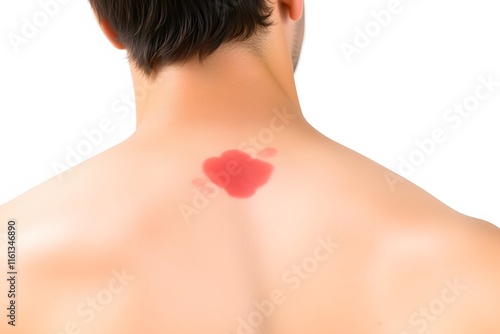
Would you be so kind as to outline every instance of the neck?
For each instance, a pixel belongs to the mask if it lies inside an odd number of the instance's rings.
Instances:
[[[213,128],[222,128],[233,127],[238,124],[258,123],[267,119],[278,110],[286,109],[297,114],[298,119],[303,119],[296,90],[291,61],[282,61],[288,59],[286,54],[268,54],[264,60],[259,56],[226,45],[219,49],[202,64],[195,60],[182,65],[167,66],[152,78],[147,78],[132,69],[137,103],[137,129],[146,128],[151,131],[155,128],[163,132],[169,129],[187,128],[208,125]]]

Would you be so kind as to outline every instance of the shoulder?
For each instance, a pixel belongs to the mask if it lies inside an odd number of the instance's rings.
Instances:
[[[418,225],[418,220],[393,229],[387,229],[386,237],[379,240],[380,259],[378,263],[384,270],[374,276],[374,281],[381,283],[373,289],[386,292],[387,307],[397,314],[401,333],[421,332],[425,331],[430,334],[447,332],[462,333],[478,332],[483,333],[500,333],[500,254],[500,229],[490,223],[457,214],[424,221]]]
[[[500,333],[500,233],[500,229],[490,223],[460,214],[421,188],[369,159],[340,145],[328,145],[336,149],[331,155],[323,155],[325,163],[321,164],[329,174],[329,184],[334,184],[329,195],[331,207],[339,210],[329,210],[329,215],[349,220],[349,234],[344,243],[345,252],[351,250],[349,263],[357,270],[362,269],[363,281],[367,288],[361,299],[376,308],[381,320],[392,325],[387,331],[402,334],[425,332],[429,334],[448,333],[464,334],[472,332],[489,333]]]
[[[466,234],[463,238],[463,244],[459,246],[466,249],[463,258],[459,259],[461,268],[470,275],[470,307],[464,307],[463,310],[464,315],[468,313],[472,316],[475,322],[476,328],[470,328],[482,333],[500,333],[500,228],[488,222],[474,219],[467,222],[469,223],[463,228]]]

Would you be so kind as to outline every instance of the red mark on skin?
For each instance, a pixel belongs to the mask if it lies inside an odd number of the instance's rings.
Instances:
[[[258,156],[264,158],[271,158],[277,155],[277,150],[273,148],[266,148],[258,152]]]
[[[224,189],[230,196],[238,198],[248,198],[255,194],[256,190],[268,182],[274,168],[271,164],[258,159],[254,159],[244,152],[237,150],[225,151],[220,157],[206,159],[203,165],[203,171],[213,183]]]

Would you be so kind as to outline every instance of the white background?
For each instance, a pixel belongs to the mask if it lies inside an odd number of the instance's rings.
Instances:
[[[363,29],[374,20],[370,12],[387,8],[391,0],[309,0],[306,4],[306,33],[302,57],[296,76],[303,112],[311,123],[329,137],[398,172],[400,155],[407,158],[417,149],[415,141],[429,138],[434,128],[441,127],[448,137],[408,178],[453,208],[465,214],[487,220],[500,226],[500,161],[497,157],[500,152],[500,88],[455,130],[442,120],[446,110],[475,92],[480,74],[500,81],[500,24],[497,0],[401,0],[401,12],[392,16],[392,21],[348,62],[340,47],[341,42],[353,44],[357,27]],[[101,34],[86,0],[67,0],[36,34],[16,49],[9,40],[9,33],[22,35],[23,17],[30,21],[43,10],[37,0],[1,1],[0,9],[0,203],[6,202],[55,175],[54,161],[64,162],[68,146],[74,148],[85,138],[82,131],[97,128],[103,119],[111,119],[114,129],[91,154],[97,154],[121,142],[133,133],[135,117],[131,108],[128,118],[120,119],[113,111],[113,106],[126,106],[119,99],[133,92],[125,53],[113,49]]]

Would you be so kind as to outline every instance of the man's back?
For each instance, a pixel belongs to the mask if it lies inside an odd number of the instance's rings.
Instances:
[[[293,74],[301,43],[302,0],[205,1],[90,0],[104,34],[115,47],[127,50],[136,96],[137,131],[125,142],[0,207],[0,222],[10,225],[9,242],[17,253],[10,261],[15,274],[9,274],[9,294],[0,293],[0,305],[9,305],[9,318],[17,327],[1,322],[0,332],[28,334],[80,333],[97,334],[122,333],[230,334],[433,333],[498,333],[500,308],[500,233],[497,227],[460,215],[421,190],[374,163],[322,136],[308,124],[301,112]],[[7,252],[0,252],[0,263],[7,263]]]
[[[500,232],[493,226],[458,214],[418,188],[367,159],[326,138],[300,122],[284,106],[257,120],[231,128],[201,127],[195,132],[173,132],[158,140],[145,128],[120,145],[49,181],[0,208],[0,221],[16,220],[17,229],[17,259],[18,281],[17,328],[0,324],[9,333],[168,333],[316,333],[489,333],[500,310],[500,273],[493,265],[500,262]],[[7,304],[6,295],[1,295],[2,306]],[[2,251],[1,262],[7,261]]]

